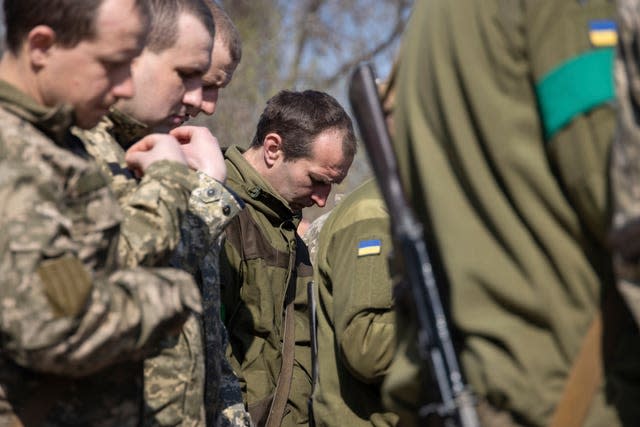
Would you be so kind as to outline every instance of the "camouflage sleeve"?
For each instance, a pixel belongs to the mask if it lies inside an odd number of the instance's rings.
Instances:
[[[205,414],[203,402],[204,382],[205,371],[201,329],[201,320],[199,316],[193,315],[186,321],[181,330],[179,336],[168,336],[160,342],[161,351],[156,357],[148,358],[144,361],[144,391],[145,413],[143,427],[177,426],[205,426]]]
[[[192,192],[189,200],[188,211],[181,226],[181,239],[175,252],[172,257],[172,264],[195,275],[203,257],[217,240],[230,220],[234,218],[243,207],[243,201],[221,183],[201,172],[197,172],[198,185]]]
[[[230,363],[225,356],[224,351],[220,351],[221,363],[221,374],[216,414],[218,414],[218,418],[216,423],[216,427],[249,427],[253,426],[250,415],[245,407],[238,379],[232,368]],[[222,343],[220,348],[225,349],[228,344],[228,336],[220,318]]]
[[[371,218],[354,223],[344,229],[331,233],[331,245],[327,251],[327,263],[332,266],[331,277],[333,282],[335,331],[340,357],[351,372],[360,380],[366,383],[372,383],[381,381],[391,362],[395,348],[395,320],[387,259],[392,245],[388,229],[388,221],[384,218]],[[373,208],[368,210],[370,214],[376,212]],[[376,209],[383,215],[382,209]]]
[[[324,224],[332,211],[329,211],[320,216],[313,221],[310,225],[306,232],[301,237],[307,246],[309,253],[310,258],[312,265],[315,265],[318,248],[318,238]]]
[[[611,242],[614,249],[614,266],[618,281],[617,286],[639,325],[640,323],[640,248],[638,244],[640,234],[640,151],[640,124],[638,119],[640,112],[640,59],[637,47],[640,40],[640,0],[618,0],[619,30],[619,43],[615,66],[615,77],[618,113],[617,118],[617,130],[612,149],[610,172],[613,204],[613,218]]]
[[[191,311],[200,312],[199,292],[191,277],[186,273],[171,269],[133,269],[114,272],[110,262],[110,244],[117,236],[120,211],[104,180],[96,186],[96,181],[102,174],[74,176],[62,183],[53,181],[34,169],[26,169],[8,161],[0,163],[0,285],[0,325],[3,353],[20,365],[37,371],[72,376],[83,376],[120,361],[144,356],[156,342],[170,330],[177,330]]]
[[[191,191],[197,187],[198,179],[195,173],[183,165],[173,162],[161,161],[153,164],[149,167],[140,183],[129,193],[120,198],[119,202],[124,213],[118,251],[120,265],[130,266],[145,265],[149,266],[167,264],[172,253],[177,247],[180,237],[180,228],[188,203]]]

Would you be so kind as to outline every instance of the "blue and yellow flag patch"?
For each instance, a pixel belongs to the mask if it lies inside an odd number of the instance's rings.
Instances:
[[[377,255],[381,253],[381,240],[377,239],[373,239],[369,240],[363,240],[359,242],[358,247],[358,257],[370,255]]]
[[[593,47],[611,47],[616,45],[618,40],[617,27],[615,21],[611,20],[592,20],[588,22],[589,39]]]

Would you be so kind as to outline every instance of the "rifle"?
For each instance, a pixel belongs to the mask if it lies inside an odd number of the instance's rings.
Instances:
[[[349,100],[362,138],[383,197],[390,211],[391,228],[398,265],[412,293],[418,325],[418,350],[423,363],[430,368],[438,389],[440,401],[424,405],[420,410],[420,416],[423,420],[434,415],[441,417],[446,426],[480,427],[471,392],[464,380],[450,336],[449,328],[433,273],[428,253],[423,237],[423,229],[411,209],[405,197],[398,171],[397,165],[376,85],[374,72],[370,64],[359,64],[352,74],[349,87]]]

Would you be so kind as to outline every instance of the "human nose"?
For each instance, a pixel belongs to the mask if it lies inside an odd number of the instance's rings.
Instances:
[[[325,206],[329,195],[331,190],[331,184],[322,184],[315,187],[313,192],[311,198],[316,205],[321,208]]]
[[[202,102],[200,107],[200,111],[209,116],[214,114],[216,109],[219,92],[219,88],[214,88],[216,89],[211,89],[203,90],[202,98]]]
[[[198,86],[187,90],[183,98],[183,103],[190,109],[189,113],[194,116],[199,110],[203,100],[202,93],[202,86]]]
[[[130,66],[126,66],[128,67],[123,67],[118,76],[113,79],[114,83],[111,91],[114,97],[118,99],[123,98],[131,98],[135,93],[135,89],[131,72]]]

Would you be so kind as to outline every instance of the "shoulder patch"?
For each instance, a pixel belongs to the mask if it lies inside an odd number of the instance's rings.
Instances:
[[[593,47],[611,47],[616,45],[618,40],[617,27],[615,21],[599,19],[589,21],[588,26],[588,31],[589,39]]]
[[[381,252],[381,239],[371,239],[369,240],[361,240],[358,244],[357,253],[359,257],[371,255],[379,255]]]

